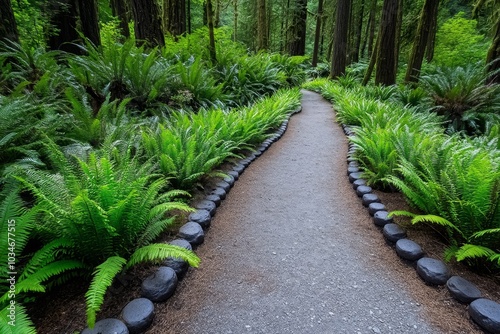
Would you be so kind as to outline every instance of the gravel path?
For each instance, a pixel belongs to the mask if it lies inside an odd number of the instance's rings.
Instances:
[[[204,244],[197,250],[203,261],[201,268],[193,271],[186,284],[195,286],[183,289],[182,305],[176,307],[190,310],[176,327],[175,333],[441,333],[421,318],[419,304],[411,298],[404,281],[379,264],[370,243],[370,237],[359,229],[358,224],[371,224],[371,218],[361,206],[346,176],[347,141],[340,127],[335,123],[331,105],[315,93],[303,91],[303,112],[292,117],[286,134],[246,170],[216,214]]]

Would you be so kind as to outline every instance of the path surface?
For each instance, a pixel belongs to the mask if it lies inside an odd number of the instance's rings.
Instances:
[[[366,211],[351,203],[359,202],[346,177],[347,142],[340,127],[335,123],[331,105],[314,93],[303,91],[303,112],[292,117],[286,134],[246,170],[216,214],[204,245],[197,250],[204,263],[187,278],[195,287],[184,287],[180,293],[184,295],[173,308],[188,310],[172,331],[178,333],[441,333],[422,319],[419,306],[410,296],[402,278],[396,279],[388,269],[378,265],[368,237],[355,224],[372,224]]]

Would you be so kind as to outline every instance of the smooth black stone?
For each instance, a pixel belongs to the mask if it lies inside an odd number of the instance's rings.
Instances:
[[[223,200],[226,198],[227,192],[222,188],[218,187],[214,189],[211,192],[212,195],[216,195],[219,196],[220,199]]]
[[[435,259],[427,257],[423,257],[417,261],[417,272],[422,279],[426,282],[430,284],[437,285],[441,285],[445,284],[450,277],[450,272],[447,266],[442,261]]]
[[[406,233],[399,225],[391,223],[392,224],[386,224],[383,229],[383,234],[385,238],[389,241],[393,243],[397,242],[400,239],[406,238]]]
[[[374,203],[369,204],[368,209],[370,215],[373,216],[374,216],[375,213],[379,211],[385,211],[386,209],[385,205],[384,205],[381,203],[374,202]],[[359,187],[358,188],[359,190]]]
[[[240,176],[243,172],[244,172],[245,168],[246,167],[241,164],[238,164],[233,167],[233,171],[235,171],[239,173]]]
[[[252,154],[249,155],[246,159],[247,159],[251,162],[253,162],[257,157],[256,155],[252,153]]]
[[[169,267],[162,266],[158,268],[158,270],[144,280],[141,286],[141,295],[146,298],[154,302],[161,302],[165,301],[172,296],[175,291],[178,281],[175,271]]]
[[[257,150],[252,153],[257,157],[260,157],[262,155],[262,151],[261,151],[257,149]]]
[[[189,222],[185,224],[179,229],[179,236],[184,239],[188,241],[191,245],[198,245],[204,242],[204,234],[203,229],[200,224],[193,222]]]
[[[359,172],[359,168],[357,167],[348,167],[347,171],[347,175],[348,175],[355,172]]]
[[[215,215],[217,206],[215,202],[205,199],[198,202],[194,205],[195,208],[199,210],[203,210],[208,211],[211,217],[212,217]],[[195,220],[191,219],[191,215],[189,219],[189,220],[196,221],[198,220]],[[220,202],[220,197],[219,200]]]
[[[193,249],[191,245],[187,240],[183,239],[175,239],[171,241],[170,240],[169,244],[177,246],[184,248],[188,250],[192,250]]]
[[[228,172],[227,173],[227,174],[232,176],[236,182],[239,178],[239,173],[233,170]]]
[[[362,204],[366,207],[367,207],[372,203],[378,203],[381,201],[379,197],[375,194],[371,193],[367,193],[362,196]]]
[[[355,180],[352,184],[353,184],[353,189],[356,190],[360,186],[364,186],[366,185],[366,181],[363,179],[359,179]]]
[[[216,206],[216,207],[220,206],[221,202],[221,198],[218,195],[213,194],[205,196],[205,200],[213,202]]]
[[[450,293],[454,298],[460,302],[468,304],[477,299],[482,297],[481,292],[474,284],[463,278],[459,276],[453,276],[447,281],[446,285]]]
[[[362,197],[363,195],[368,194],[372,192],[372,188],[368,186],[358,186],[356,190],[356,193],[358,197]]]
[[[347,163],[354,162],[354,161],[358,161],[356,158],[352,157],[348,157],[347,159]]]
[[[362,178],[362,172],[356,172],[354,173],[349,174],[349,181],[352,183],[357,180]]]
[[[349,162],[348,167],[358,167],[359,169],[359,163],[356,161],[351,161],[353,162]]]
[[[189,215],[188,219],[193,222],[195,222],[201,225],[203,229],[210,227],[211,219],[212,216],[209,211],[205,210],[197,210]]]
[[[225,194],[229,193],[230,189],[231,189],[231,185],[228,183],[224,181],[220,181],[215,184],[215,187],[221,188],[227,193]]]
[[[396,245],[396,253],[402,258],[411,261],[415,261],[421,258],[424,254],[421,247],[418,244],[411,240],[407,239],[403,238],[405,239],[401,239],[397,240]]]
[[[374,215],[373,221],[376,226],[384,227],[386,224],[390,224],[394,222],[393,221],[392,217],[388,217],[388,212],[383,210],[381,211],[377,211]]]
[[[129,334],[129,331],[126,325],[121,321],[117,319],[110,318],[104,319],[96,322],[93,329],[87,328],[82,331],[81,334]]]
[[[245,168],[249,166],[251,164],[252,160],[247,158],[240,160],[239,163],[240,164],[244,166]]]
[[[232,187],[233,187],[235,182],[235,178],[231,175],[227,174],[229,175],[226,175],[223,179],[223,181],[229,184],[231,188]]]
[[[178,278],[178,279],[182,279],[187,271],[189,267],[188,263],[185,261],[179,258],[166,258],[162,265],[172,268],[175,272]],[[185,248],[185,249],[192,250],[192,246],[191,245],[187,240],[183,239],[176,239],[172,241],[169,244]]]
[[[484,329],[494,334],[500,334],[500,304],[491,300],[483,298],[473,300],[469,306],[469,313],[472,319]]]
[[[154,305],[149,299],[143,298],[138,298],[133,300],[126,305],[122,311],[122,318],[124,322],[128,328],[130,334],[138,334],[143,332],[150,327],[154,317]]]

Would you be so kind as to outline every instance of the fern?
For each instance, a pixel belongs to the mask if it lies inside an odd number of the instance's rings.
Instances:
[[[93,278],[89,288],[85,295],[87,306],[87,323],[90,329],[94,327],[96,319],[96,314],[100,309],[101,306],[104,301],[104,296],[107,290],[112,283],[115,277],[123,268],[126,263],[125,259],[118,256],[108,257],[102,264],[97,266],[93,274]]]
[[[193,252],[189,251],[184,248],[178,246],[167,244],[151,244],[137,249],[131,256],[127,263],[126,268],[133,266],[139,263],[148,262],[156,262],[160,260],[163,260],[169,257],[178,258],[182,259],[189,263],[192,267],[198,267],[200,260]]]
[[[3,334],[36,334],[36,329],[34,325],[28,316],[26,310],[22,304],[16,303],[15,306],[15,322],[9,318],[10,312],[7,305],[0,310],[0,332]],[[8,322],[12,321],[12,323]]]

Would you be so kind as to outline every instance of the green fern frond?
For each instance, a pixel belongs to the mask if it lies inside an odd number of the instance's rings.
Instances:
[[[478,238],[482,237],[486,235],[495,234],[499,234],[500,236],[500,228],[492,228],[494,229],[490,229],[479,231],[471,235],[471,238]]]
[[[167,257],[179,258],[184,260],[194,267],[198,267],[200,260],[195,253],[184,248],[173,245],[165,244],[149,244],[151,245],[144,246],[136,250],[132,255],[127,263],[126,268],[129,268],[137,264],[147,262],[153,262],[166,259]]]
[[[14,319],[9,318],[10,312],[8,305],[4,307],[0,310],[0,333],[5,334],[36,334],[36,329],[34,325],[28,315],[24,306],[16,302],[15,307],[15,315]]]
[[[118,256],[109,257],[109,258],[101,264],[97,266],[93,274],[93,278],[89,288],[85,295],[87,307],[87,323],[90,328],[94,327],[96,319],[96,314],[100,309],[101,306],[104,301],[104,297],[107,290],[112,283],[117,274],[121,271],[126,263],[126,260]]]
[[[400,210],[393,210],[395,211],[391,211],[388,215],[388,217],[401,216],[413,218],[417,215],[408,211]]]
[[[477,245],[468,244],[464,244],[466,245],[461,246],[455,255],[457,261],[462,261],[468,259],[481,258],[486,257],[484,258],[489,258],[498,254],[489,248]]]

